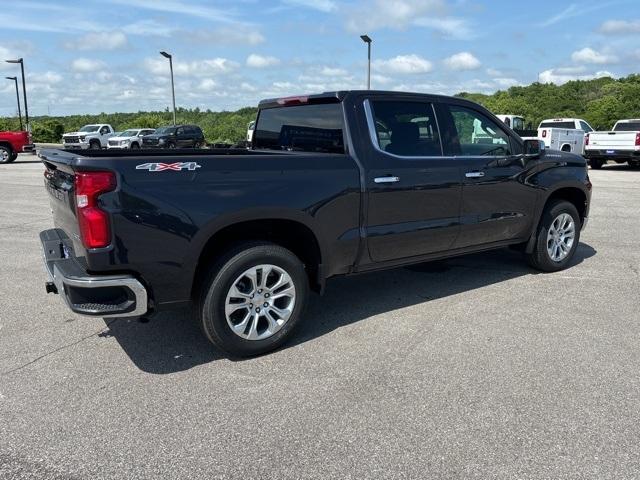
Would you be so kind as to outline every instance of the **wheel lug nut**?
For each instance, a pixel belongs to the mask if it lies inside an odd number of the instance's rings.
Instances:
[[[269,298],[270,294],[268,293],[266,293],[265,296],[265,298]]]
[[[258,292],[260,295],[262,293],[262,289],[259,289]]]
[[[268,308],[268,303],[265,302],[263,306],[266,308],[267,306]]]
[[[260,308],[258,306],[256,309],[257,314],[258,313],[260,312]]]

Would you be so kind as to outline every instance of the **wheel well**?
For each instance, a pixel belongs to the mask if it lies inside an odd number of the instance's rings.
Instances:
[[[584,221],[586,210],[586,196],[584,192],[578,188],[572,187],[565,188],[562,188],[553,192],[547,200],[545,207],[546,208],[551,201],[560,199],[568,201],[575,206],[579,214],[582,224]]]
[[[567,152],[571,152],[572,147],[571,146],[570,144],[565,144],[561,147],[561,151]]]
[[[13,153],[13,148],[11,144],[7,142],[0,142],[0,146],[4,147],[8,149],[10,153]]]
[[[260,241],[268,241],[280,245],[294,253],[303,263],[309,278],[310,287],[315,290],[320,290],[318,271],[322,261],[320,248],[314,233],[306,226],[296,221],[277,219],[264,219],[237,223],[224,228],[217,232],[207,241],[199,257],[192,287],[192,294],[196,291],[207,272],[207,268],[216,257],[236,244],[241,242]]]

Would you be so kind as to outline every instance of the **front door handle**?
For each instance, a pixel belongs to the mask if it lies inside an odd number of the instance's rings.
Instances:
[[[376,184],[393,183],[399,182],[399,177],[395,176],[386,176],[382,177],[377,177],[373,180]]]
[[[471,171],[473,172],[468,172],[464,175],[468,178],[480,178],[485,176],[485,173],[480,171]]]

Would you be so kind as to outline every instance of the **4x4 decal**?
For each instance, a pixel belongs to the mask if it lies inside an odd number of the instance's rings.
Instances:
[[[175,163],[149,163],[141,164],[136,166],[136,170],[147,170],[151,172],[157,172],[169,170],[170,171],[176,171],[187,170],[194,171],[202,166],[194,162],[177,162]]]

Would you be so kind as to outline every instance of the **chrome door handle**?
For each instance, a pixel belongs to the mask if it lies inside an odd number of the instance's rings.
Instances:
[[[473,172],[468,172],[464,175],[468,178],[480,178],[485,176],[485,173],[480,171],[471,171]]]
[[[399,177],[395,176],[386,176],[382,177],[377,177],[373,180],[376,184],[391,183],[395,183],[400,181]]]

